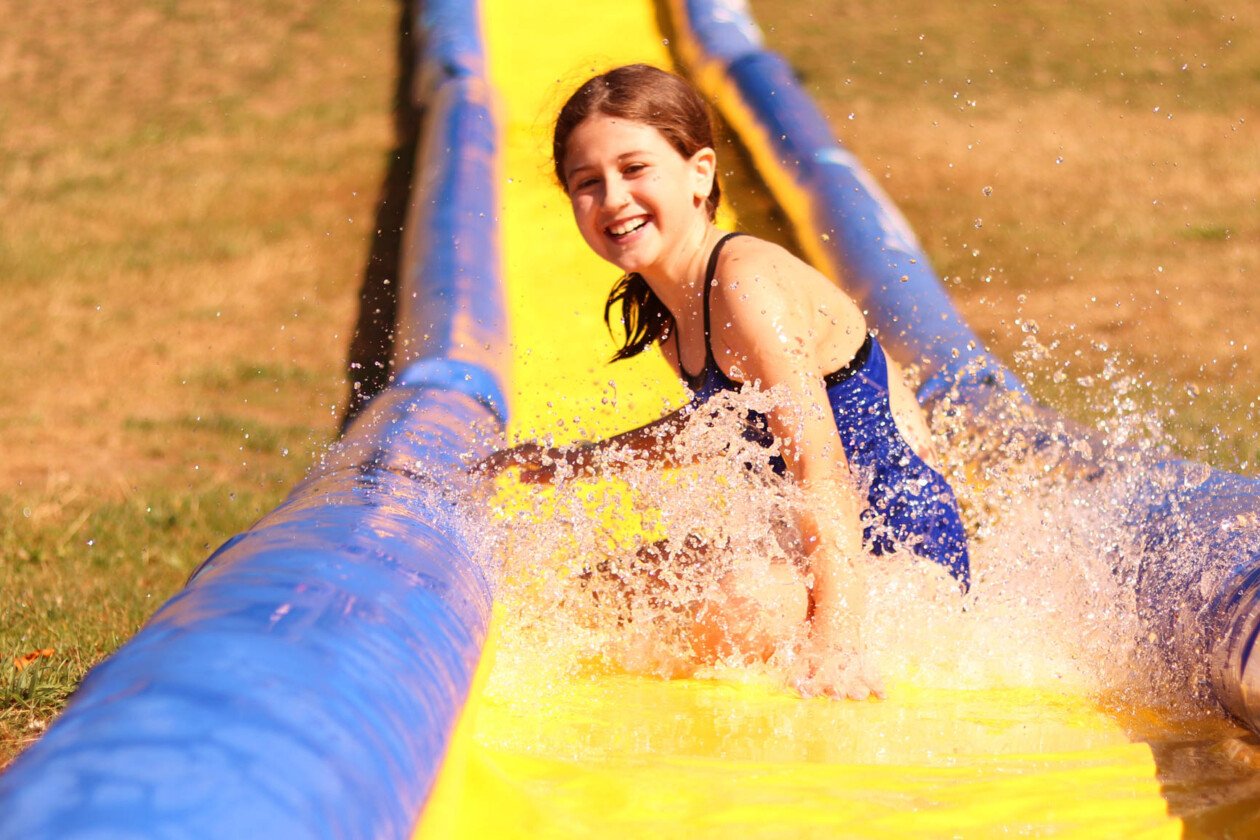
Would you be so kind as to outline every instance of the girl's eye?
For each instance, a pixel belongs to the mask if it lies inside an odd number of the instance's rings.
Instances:
[[[647,168],[645,163],[630,163],[625,169],[625,174],[630,175],[638,174]]]
[[[576,189],[581,190],[591,187],[598,183],[598,179],[592,178],[580,179],[576,186]]]

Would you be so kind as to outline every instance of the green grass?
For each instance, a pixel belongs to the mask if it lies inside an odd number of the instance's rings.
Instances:
[[[83,663],[55,654],[50,658],[38,659],[23,670],[7,667],[12,656],[5,656],[5,667],[0,678],[0,765],[6,764],[15,752],[34,742],[47,727],[49,721],[63,706],[85,675],[87,668]]]
[[[0,763],[45,728],[87,671],[135,633],[152,612],[180,588],[190,572],[227,538],[241,531],[280,502],[297,475],[289,475],[268,487],[206,485],[197,488],[138,491],[121,500],[106,502],[73,493],[35,498],[0,497],[0,588],[5,594],[0,606]],[[20,671],[11,664],[14,658],[45,648],[56,652]]]
[[[884,103],[942,101],[983,114],[1013,92],[1030,98],[1052,96],[1068,89],[1112,104],[1146,108],[1147,103],[1215,111],[1245,101],[1247,87],[1255,83],[1258,71],[1253,59],[1255,11],[1240,3],[1115,2],[1094,0],[1065,4],[1049,0],[1029,0],[1013,6],[975,0],[936,6],[905,0],[823,0],[809,3],[754,3],[755,11],[772,44],[794,63],[813,92],[829,105],[838,98],[870,97]]]
[[[81,3],[51,0],[10,10],[0,37],[0,336],[0,526],[0,767],[47,725],[86,671],[125,641],[215,547],[279,503],[334,434],[345,392],[344,358],[390,137],[396,7],[385,0],[232,0]],[[56,652],[18,671],[12,660],[45,648]]]
[[[1225,225],[1217,224],[1195,224],[1187,223],[1183,236],[1189,240],[1210,241],[1224,241],[1230,239],[1231,228]]]

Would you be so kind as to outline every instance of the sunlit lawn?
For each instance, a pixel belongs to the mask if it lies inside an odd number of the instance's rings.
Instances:
[[[125,640],[215,546],[276,504],[333,434],[345,396],[344,361],[388,149],[397,7],[383,2],[42,2],[8,9],[0,40],[0,363],[6,372],[0,424],[0,763],[40,733],[88,668]],[[1091,421],[1115,412],[1118,378],[1130,376],[1126,398],[1159,417],[1181,451],[1250,473],[1257,458],[1253,280],[1260,275],[1260,63],[1260,10],[1243,2],[1191,8],[1180,0],[1071,3],[763,2],[754,5],[772,46],[792,60],[840,134],[904,209],[969,320],[1044,400]],[[11,659],[51,650],[20,671]]]

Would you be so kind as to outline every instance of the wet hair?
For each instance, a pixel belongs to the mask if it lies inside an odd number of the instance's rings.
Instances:
[[[597,114],[638,122],[655,128],[678,153],[688,160],[703,148],[715,148],[712,124],[707,105],[693,86],[679,76],[644,63],[619,67],[591,78],[572,94],[559,113],[553,135],[553,158],[556,176],[562,188],[568,191],[565,175],[567,144],[572,132],[587,118]],[[672,316],[641,275],[627,272],[613,287],[606,301],[604,319],[611,333],[611,312],[620,302],[625,338],[623,345],[612,357],[612,361],[633,358],[666,334],[672,323]],[[716,173],[706,202],[709,219],[714,220],[721,195]]]

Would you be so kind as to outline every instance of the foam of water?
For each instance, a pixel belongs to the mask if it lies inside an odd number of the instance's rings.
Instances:
[[[1160,666],[1145,651],[1152,639],[1140,616],[1136,589],[1142,548],[1124,514],[1128,474],[1113,467],[1159,449],[1153,420],[1134,411],[1126,392],[1133,384],[1122,377],[1113,386],[1116,411],[1100,423],[1101,433],[1065,427],[1063,420],[1018,403],[998,404],[981,418],[951,410],[947,399],[930,417],[947,476],[957,493],[970,537],[973,585],[966,596],[939,566],[911,555],[871,558],[863,638],[886,682],[950,688],[1029,687],[1166,703],[1185,694],[1185,685],[1202,683],[1203,673],[1155,674]],[[741,419],[749,409],[766,411],[776,395],[747,390],[694,415],[674,442],[681,469],[626,452],[608,452],[605,461],[621,463],[616,480],[592,480],[560,471],[549,489],[500,481],[498,512],[488,529],[490,552],[503,562],[497,599],[506,616],[494,681],[550,681],[592,667],[676,676],[697,670],[690,635],[696,606],[712,596],[732,569],[752,569],[752,579],[800,558],[793,526],[800,490],[764,467],[768,452],[740,439]],[[783,638],[767,663],[731,657],[700,668],[699,675],[783,680],[797,638]]]

